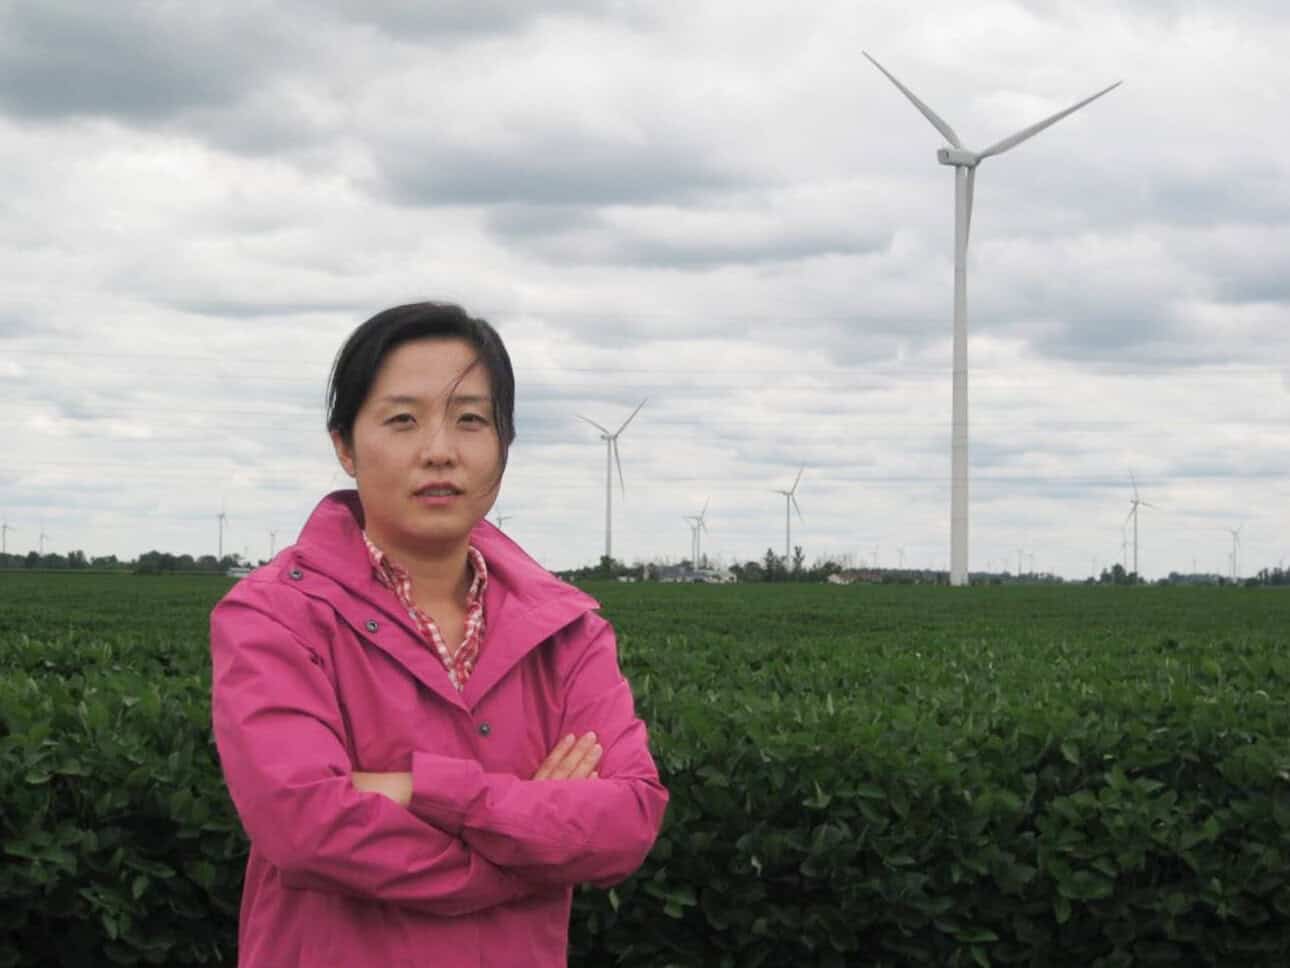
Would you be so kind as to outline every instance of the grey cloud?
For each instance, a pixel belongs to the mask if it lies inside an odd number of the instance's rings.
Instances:
[[[604,224],[593,209],[579,205],[549,205],[513,203],[499,205],[489,210],[486,219],[487,226],[495,235],[524,241],[548,238],[577,230],[594,229]]]
[[[831,255],[852,255],[882,250],[886,240],[873,240],[839,231],[830,233],[812,232],[797,234],[790,230],[780,237],[721,240],[648,238],[633,234],[628,230],[607,230],[603,233],[581,238],[553,238],[531,247],[550,260],[687,269],[705,269],[724,266],[786,262]]]
[[[18,116],[43,120],[67,116],[107,116],[140,121],[167,120],[188,108],[232,101],[290,58],[290,32],[281,30],[277,21],[260,10],[232,10],[216,5],[132,3],[89,4],[66,0],[21,0],[8,4],[0,20],[0,104]]]
[[[573,131],[543,131],[499,145],[474,146],[446,145],[427,149],[406,145],[386,146],[380,189],[401,203],[415,205],[513,204],[580,205],[686,200],[701,192],[730,187],[743,181],[739,177],[706,161],[701,150],[663,141],[642,145],[612,141],[592,134]]]
[[[0,310],[0,339],[14,338],[35,333],[39,329],[27,315],[9,311]]]
[[[281,317],[314,314],[340,314],[348,317],[365,310],[369,303],[358,301],[321,300],[314,302],[300,302],[247,299],[243,300],[209,298],[205,299],[166,299],[165,304],[186,312],[201,316],[246,318]]]
[[[558,14],[595,15],[623,9],[624,5],[603,0],[550,0],[539,5],[527,0],[435,0],[429,3],[408,3],[403,0],[324,0],[309,5],[310,10],[321,7],[349,20],[371,26],[392,37],[435,38],[457,39],[462,36],[510,33],[523,28],[539,18]]]

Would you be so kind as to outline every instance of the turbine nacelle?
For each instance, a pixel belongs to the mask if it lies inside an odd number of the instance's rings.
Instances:
[[[958,148],[942,148],[937,150],[937,159],[940,164],[959,167],[975,168],[981,160],[980,155],[975,152]]]

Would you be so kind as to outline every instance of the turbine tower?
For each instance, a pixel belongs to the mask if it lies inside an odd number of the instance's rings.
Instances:
[[[49,537],[46,533],[43,526],[43,521],[38,539],[39,543],[39,554],[43,559],[45,552],[45,542]]]
[[[581,419],[601,431],[601,439],[606,442],[606,458],[605,547],[605,557],[612,560],[612,485],[613,467],[617,463],[622,493],[625,495],[625,484],[622,473],[618,444],[618,438],[648,400],[643,400],[616,431],[611,433],[606,428],[584,416],[576,415]]]
[[[223,539],[226,516],[223,503],[221,504],[221,511],[217,514],[219,538],[217,560],[222,562],[223,558]]]
[[[787,569],[791,551],[791,525],[790,506],[798,512],[799,520],[803,520],[800,509],[796,501],[795,493],[804,470],[804,465],[800,469],[792,487],[787,490],[773,489],[775,493],[784,494],[786,501],[786,511],[785,568]]]
[[[953,129],[865,51],[865,56],[901,91],[951,145],[937,151],[938,162],[955,168],[954,321],[953,354],[951,534],[950,584],[956,585],[968,584],[968,443],[966,263],[972,211],[976,167],[986,158],[1004,153],[1118,86],[1118,82],[1066,109],[1012,135],[979,152],[965,149]]]
[[[1231,534],[1233,542],[1231,556],[1231,579],[1233,583],[1239,581],[1239,556],[1240,534],[1244,524],[1234,529],[1225,529]]]
[[[691,522],[692,540],[692,562],[695,569],[700,568],[701,550],[701,533],[707,530],[705,518],[710,498],[709,498],[698,515],[685,516],[684,520]]]
[[[1130,470],[1131,482],[1133,486],[1134,495],[1131,501],[1131,509],[1125,520],[1126,524],[1130,517],[1133,521],[1133,574],[1138,576],[1138,512],[1140,505],[1155,509],[1154,505],[1140,499],[1134,476]]]
[[[277,530],[269,530],[270,542],[270,550],[269,559],[271,560],[274,556],[275,551]]]
[[[7,532],[11,530],[16,530],[6,522],[0,523],[0,554],[7,554]]]

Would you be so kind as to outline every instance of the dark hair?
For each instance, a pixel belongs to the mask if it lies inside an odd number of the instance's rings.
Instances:
[[[353,428],[357,415],[369,393],[385,357],[398,346],[418,339],[462,339],[474,347],[489,379],[494,422],[501,448],[501,461],[504,468],[509,448],[515,439],[514,420],[514,376],[509,356],[499,335],[487,321],[469,316],[460,306],[446,303],[422,302],[389,308],[369,318],[352,333],[337,355],[330,374],[327,398],[327,430],[339,433],[346,445],[352,447]]]

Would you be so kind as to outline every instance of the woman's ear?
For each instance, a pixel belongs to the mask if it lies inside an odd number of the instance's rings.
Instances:
[[[338,461],[347,474],[352,478],[356,478],[356,464],[352,450],[346,444],[339,431],[333,430],[329,432]]]

